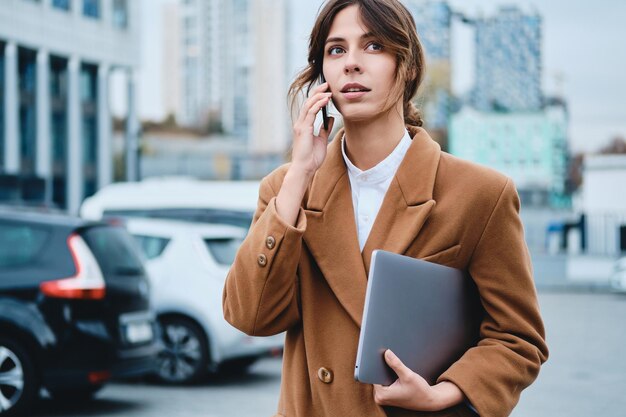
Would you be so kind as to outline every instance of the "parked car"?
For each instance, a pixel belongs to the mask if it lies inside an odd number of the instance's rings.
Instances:
[[[257,205],[259,186],[259,181],[204,181],[182,177],[167,177],[163,178],[149,178],[140,182],[116,183],[108,185],[84,201],[80,210],[81,217],[92,220],[126,217],[143,217],[182,220],[206,223],[226,224],[248,229]]]
[[[614,267],[614,271],[611,277],[610,282],[611,286],[615,291],[622,292],[626,292],[626,257],[622,257],[616,261]]]
[[[149,283],[135,242],[124,228],[63,215],[34,212],[22,209],[0,208],[0,415],[5,416],[27,413],[38,398],[41,386],[53,397],[77,401],[91,397],[112,377],[144,374],[153,371],[158,353],[162,348],[154,313],[149,304]]]
[[[160,357],[157,375],[163,381],[170,383],[192,383],[209,371],[224,367],[239,371],[244,370],[258,359],[269,354],[281,352],[284,342],[284,335],[263,338],[248,336],[233,327],[223,319],[222,294],[226,275],[246,232],[242,228],[220,225],[205,225],[176,221],[138,218],[126,220],[127,228],[137,240],[147,259],[146,264],[152,283],[154,305],[162,328],[165,350]]]

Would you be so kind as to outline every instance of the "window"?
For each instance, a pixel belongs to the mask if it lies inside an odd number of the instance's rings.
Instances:
[[[123,29],[128,28],[128,9],[127,0],[113,0],[113,25],[118,28]]]
[[[102,270],[105,275],[112,274],[121,275],[138,274],[143,274],[144,272],[138,249],[136,243],[125,229],[121,227],[112,227],[105,226],[101,227],[94,227],[89,229],[83,233],[83,237],[97,260]]]
[[[88,17],[95,18],[100,18],[100,0],[83,0],[83,15]]]
[[[52,6],[55,8],[67,11],[71,10],[70,9],[70,0],[52,0]]]
[[[45,229],[27,225],[23,225],[12,223],[4,223],[0,222],[0,268],[24,266],[32,262],[43,248],[49,234]]]
[[[163,252],[169,243],[170,239],[158,237],[150,236],[136,235],[132,235],[143,253],[145,257],[149,260],[156,258],[162,255]]]
[[[230,266],[234,261],[238,249],[242,242],[242,239],[236,238],[222,238],[218,239],[204,239],[205,243],[210,253],[218,264],[226,266]]]

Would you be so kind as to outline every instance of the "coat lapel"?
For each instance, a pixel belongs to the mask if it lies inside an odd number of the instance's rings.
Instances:
[[[361,256],[358,240],[348,173],[341,152],[341,139],[344,131],[340,131],[329,145],[326,159],[315,175],[306,202],[307,228],[303,238],[332,290],[343,307],[358,326],[360,327],[366,289],[367,278]]]
[[[440,153],[439,145],[431,139],[422,128],[410,129],[413,141],[388,189],[362,254],[359,247],[349,178],[341,150],[342,129],[329,145],[326,159],[315,175],[308,194],[305,198],[306,204],[307,226],[304,239],[317,264],[340,303],[359,327],[361,323],[371,254],[376,248],[403,254],[419,232],[435,204],[432,194]]]

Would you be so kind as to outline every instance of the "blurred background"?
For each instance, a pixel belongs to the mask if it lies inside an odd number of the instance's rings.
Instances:
[[[169,357],[159,356],[161,386],[138,380],[115,379],[92,403],[80,405],[51,400],[35,407],[34,415],[149,415],[157,409],[175,415],[271,415],[275,409],[280,378],[280,359],[264,359],[280,351],[281,342],[253,341],[217,329],[219,307],[189,309],[190,290],[220,292],[224,277],[255,209],[259,180],[287,160],[292,136],[286,89],[306,63],[308,39],[321,0],[0,0],[0,204],[7,212],[0,217],[0,309],[15,295],[15,284],[3,288],[1,280],[12,275],[13,249],[34,244],[35,237],[10,229],[21,221],[8,212],[28,212],[65,217],[87,222],[104,220],[127,229],[150,282],[153,313]],[[402,0],[414,16],[427,56],[426,79],[414,101],[424,114],[425,127],[446,152],[499,170],[514,179],[522,201],[522,217],[553,354],[537,382],[525,393],[514,416],[588,416],[599,411],[608,416],[623,416],[626,387],[626,257],[626,154],[625,3],[616,0],[531,2],[524,0]],[[3,386],[2,360],[7,361],[0,353],[0,414],[8,413],[19,396],[18,382]],[[190,270],[184,247],[202,247],[202,265]],[[206,270],[218,277],[215,286],[202,287]],[[198,361],[177,352],[193,343]],[[191,389],[176,388],[177,379],[195,383]],[[26,250],[26,263],[36,264],[35,250]],[[180,372],[185,363],[192,368],[186,378]],[[241,344],[259,347],[242,351]],[[182,249],[171,249],[178,238]],[[200,379],[199,370],[212,372]]]

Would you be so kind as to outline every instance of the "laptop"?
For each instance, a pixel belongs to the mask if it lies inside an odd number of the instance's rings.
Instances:
[[[386,364],[383,355],[386,349],[390,349],[411,369],[433,384],[440,375],[469,349],[477,344],[479,337],[479,326],[484,314],[477,289],[469,275],[460,270],[413,258],[376,249],[372,255],[365,301],[364,311],[355,366],[355,379],[360,382],[374,384],[391,385],[398,377]]]

